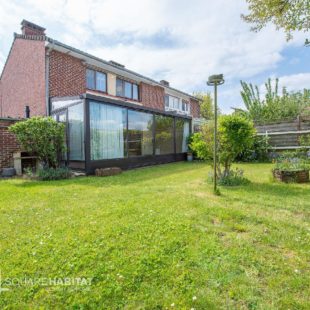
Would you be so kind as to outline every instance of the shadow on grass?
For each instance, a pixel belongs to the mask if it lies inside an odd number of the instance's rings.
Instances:
[[[120,185],[127,186],[138,183],[143,183],[152,180],[157,180],[161,178],[165,178],[184,172],[188,172],[197,170],[209,166],[205,163],[191,163],[184,162],[180,163],[172,163],[134,169],[125,171],[119,175],[107,177],[97,177],[95,176],[79,177],[64,180],[48,181],[36,181],[26,180],[25,182],[13,184],[15,185],[13,186],[26,188],[51,186],[56,187],[60,186],[83,185],[99,187],[108,187]]]
[[[241,188],[249,193],[253,193],[254,197],[258,195],[265,195],[271,197],[276,197],[284,199],[290,197],[298,197],[308,195],[310,200],[310,183],[296,184],[298,183],[289,183],[291,184],[281,183],[268,181],[264,183],[251,182],[249,185],[234,187],[225,187],[228,191],[232,192],[236,191],[240,191]]]

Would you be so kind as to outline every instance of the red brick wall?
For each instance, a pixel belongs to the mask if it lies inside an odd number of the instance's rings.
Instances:
[[[49,58],[49,89],[50,97],[74,96],[79,95],[85,93],[86,89],[86,67],[82,63],[82,61],[76,58],[57,51],[51,51]]]
[[[164,110],[164,88],[159,86],[153,86],[142,82],[141,84],[140,82],[140,100],[143,106]]]
[[[0,87],[0,117],[25,117],[25,107],[27,104],[30,108],[31,116],[38,115],[46,115],[45,98],[45,48],[44,41],[40,40],[28,40],[21,38],[16,38],[13,44],[6,64],[3,70]]]
[[[190,114],[195,118],[199,118],[200,116],[200,108],[199,101],[197,100],[195,100],[191,98],[190,101]]]
[[[13,153],[19,150],[19,146],[15,138],[15,135],[11,133],[8,131],[8,127],[16,122],[15,120],[11,120],[3,119],[0,118],[0,169],[8,167],[13,167]]]

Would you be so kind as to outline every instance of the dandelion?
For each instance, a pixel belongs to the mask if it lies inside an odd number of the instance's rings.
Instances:
[[[174,307],[176,305],[173,303],[172,302],[171,307]]]
[[[197,298],[198,297],[194,296],[192,298],[193,301],[197,300]]]

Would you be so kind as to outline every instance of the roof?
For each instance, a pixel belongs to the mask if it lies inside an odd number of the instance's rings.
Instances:
[[[99,62],[105,65],[124,72],[129,73],[136,76],[136,77],[144,79],[148,81],[161,87],[169,89],[176,92],[180,93],[193,99],[199,101],[197,98],[192,95],[169,86],[161,84],[161,83],[157,81],[138,73],[134,71],[128,69],[121,65],[120,65],[113,61],[107,61],[101,58],[95,56],[63,43],[49,37],[46,37],[46,41],[51,44],[52,49],[54,45],[56,45],[64,48],[73,52],[81,55],[87,58],[89,58]]]
[[[0,80],[1,80],[6,64],[13,46],[15,39],[17,38],[40,41],[45,41],[50,49],[55,49],[56,46],[72,52],[77,55],[78,55],[82,58],[86,58],[91,59],[101,64],[109,67],[122,73],[127,73],[134,76],[138,78],[146,81],[154,85],[162,87],[173,92],[181,94],[197,101],[201,101],[196,97],[192,95],[167,85],[165,85],[155,80],[138,73],[134,71],[130,70],[119,64],[113,61],[107,61],[105,60],[73,47],[51,38],[45,35],[26,35],[14,33],[14,40],[11,46],[11,48],[1,73]],[[22,24],[25,23],[30,23],[30,22],[23,20]]]

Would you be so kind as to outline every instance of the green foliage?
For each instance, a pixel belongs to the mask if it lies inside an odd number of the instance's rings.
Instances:
[[[302,135],[299,139],[300,146],[302,146],[305,152],[306,151],[309,149],[310,145],[310,134],[306,134],[308,135]]]
[[[209,123],[203,125],[201,129],[201,132],[199,132],[192,134],[189,140],[189,148],[193,153],[194,157],[199,159],[206,160],[211,160],[213,157],[213,137],[214,123],[212,122],[207,122]]]
[[[310,5],[309,0],[246,0],[247,2],[250,13],[247,15],[242,14],[243,20],[254,25],[251,29],[256,32],[262,29],[270,22],[274,24],[278,30],[281,29],[285,32],[288,40],[292,39],[292,32],[297,31],[302,31],[306,32],[310,30]],[[306,44],[310,43],[306,38]]]
[[[235,113],[247,117],[256,122],[269,122],[286,119],[291,119],[295,118],[303,112],[305,108],[310,107],[310,90],[305,90],[302,92],[296,92],[288,93],[285,88],[281,89],[283,94],[279,95],[278,79],[275,80],[274,89],[270,77],[265,84],[266,92],[263,100],[261,98],[259,89],[257,85],[254,86],[245,82],[241,81],[242,91],[241,89],[241,94],[246,110],[239,110]]]
[[[310,193],[309,184],[287,184],[271,183],[269,179],[271,164],[238,164],[252,182],[245,187],[221,187],[222,196],[218,197],[212,194],[213,186],[205,180],[210,168],[208,164],[201,162],[191,163],[182,162],[131,170],[111,178],[82,177],[51,182],[14,179],[0,181],[0,228],[1,244],[0,248],[1,288],[11,289],[0,293],[0,309],[170,309],[252,309],[309,309],[309,221]],[[81,277],[92,278],[90,286],[69,285],[59,286],[53,285],[45,286],[40,283],[9,286],[5,284],[5,279],[34,279],[77,278]]]
[[[255,133],[253,122],[239,115],[229,115],[219,117],[218,140],[218,160],[220,164],[218,168],[218,176],[228,176],[232,162],[238,157],[238,155],[252,149]],[[214,122],[208,122],[202,126],[200,133],[194,134],[189,146],[191,150],[193,150],[198,158],[205,160],[209,160],[213,159],[214,149]],[[225,169],[222,172],[221,166]]]
[[[298,171],[309,170],[310,168],[310,160],[301,153],[299,152],[293,152],[287,151],[289,152],[283,152],[279,157],[274,160],[274,169],[277,169],[283,171]]]
[[[39,169],[37,173],[38,179],[44,181],[56,180],[67,179],[71,177],[71,170],[65,167],[61,167],[63,168],[51,168]]]
[[[205,93],[201,92],[197,92],[199,93],[194,93],[194,96],[201,100],[200,106],[200,110],[202,117],[208,120],[214,119],[214,108],[213,99],[210,92]],[[218,114],[220,114],[220,110],[218,108]]]
[[[259,136],[255,135],[253,138],[253,144],[251,148],[247,149],[237,156],[236,160],[239,161],[249,162],[253,161],[262,162],[266,162],[270,160],[269,157],[269,148],[270,146],[269,141],[269,137],[267,136]]]
[[[240,169],[236,168],[234,171],[234,169],[230,169],[229,173],[226,175],[221,176],[218,181],[218,185],[225,186],[235,186],[246,185],[250,183],[250,181],[246,178],[244,176],[244,171]]]
[[[228,176],[232,162],[236,159],[239,154],[247,150],[252,148],[255,131],[253,123],[245,118],[238,115],[232,115],[220,116],[219,123],[219,127],[218,131],[219,135],[219,141],[218,145],[219,155],[219,161],[224,169],[223,173],[222,173],[220,164],[219,166],[218,176]]]
[[[23,121],[17,122],[8,129],[15,134],[18,141],[24,150],[37,156],[43,163],[44,167],[51,167],[55,168],[58,166],[60,154],[65,151],[64,134],[64,124],[57,122],[50,117],[34,117]]]

